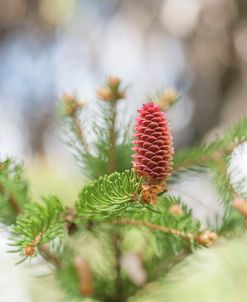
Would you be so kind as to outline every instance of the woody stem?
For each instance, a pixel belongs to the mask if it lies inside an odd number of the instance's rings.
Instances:
[[[147,222],[135,220],[121,219],[120,220],[116,220],[107,222],[107,223],[119,225],[125,225],[142,226],[147,227],[151,229],[156,231],[160,231],[165,233],[180,237],[184,239],[191,240],[191,239],[196,240],[196,234],[188,233],[190,232],[185,232],[174,229],[172,229],[166,226],[162,226],[154,224]]]

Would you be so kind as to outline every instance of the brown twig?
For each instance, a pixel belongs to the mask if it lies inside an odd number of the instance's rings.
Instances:
[[[72,117],[74,125],[74,127],[76,134],[80,141],[82,145],[86,152],[87,153],[89,153],[89,147],[87,142],[86,139],[85,135],[84,130],[81,125],[81,123],[79,117],[79,113],[77,110],[73,115]]]
[[[13,195],[10,194],[8,200],[10,205],[13,210],[17,215],[23,212],[22,211],[22,210],[19,206],[16,200]]]
[[[107,222],[107,223],[119,225],[130,225],[135,226],[146,227],[153,230],[163,232],[167,234],[171,234],[175,236],[180,237],[186,240],[193,240],[197,242],[198,244],[209,247],[210,246],[218,239],[217,234],[213,232],[206,230],[202,232],[195,234],[188,232],[186,232],[180,231],[176,229],[172,229],[166,226],[162,226],[147,222],[135,220],[121,219],[120,220],[112,221]]]
[[[22,211],[23,210],[19,207],[18,203],[13,195],[9,193],[8,196],[8,200],[9,204],[12,209],[17,215],[21,213]],[[4,185],[0,184],[0,191],[3,195],[5,193],[4,190],[3,186]]]
[[[53,254],[50,251],[48,247],[49,246],[43,245],[42,245],[38,247],[40,254],[43,256],[46,261],[52,264],[58,269],[61,267],[61,263],[59,259]]]
[[[156,231],[160,231],[165,233],[174,235],[175,236],[181,237],[185,239],[189,239],[190,240],[195,238],[195,235],[191,233],[187,232],[183,232],[178,230],[169,228],[170,227],[162,226],[158,225],[147,222],[136,220],[135,220],[122,219],[118,220],[107,222],[111,224],[124,225],[129,225],[138,226],[142,227],[143,226],[151,229]]]
[[[63,99],[63,106],[64,104],[63,112],[64,116],[69,117],[71,118],[73,130],[74,131],[81,144],[86,152],[87,153],[89,153],[89,148],[85,135],[84,130],[81,125],[80,118],[80,111],[81,113],[83,106],[84,108],[84,104],[79,101],[78,100],[75,94],[64,94]]]

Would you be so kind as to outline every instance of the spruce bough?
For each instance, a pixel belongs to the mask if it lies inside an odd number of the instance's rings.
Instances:
[[[98,100],[94,102],[94,108],[97,118],[90,121],[86,117],[88,106],[80,103],[75,95],[67,95],[61,100],[60,109],[61,124],[67,132],[66,140],[83,172],[87,172],[88,182],[81,190],[72,207],[68,208],[55,196],[48,196],[40,203],[32,202],[29,197],[27,181],[23,178],[22,167],[11,158],[0,163],[0,192],[1,220],[6,227],[11,230],[10,241],[11,251],[18,253],[19,262],[39,256],[39,261],[50,264],[66,295],[68,301],[139,301],[149,288],[149,283],[157,280],[156,289],[165,282],[165,275],[178,263],[199,248],[209,248],[222,238],[231,238],[245,232],[247,202],[235,188],[239,187],[231,183],[227,168],[230,156],[235,147],[247,140],[247,118],[243,119],[215,141],[207,145],[201,145],[174,153],[171,133],[165,113],[160,108],[169,110],[169,106],[175,105],[179,95],[175,93],[163,107],[161,101],[167,99],[160,96],[156,104],[155,99],[139,108],[133,137],[129,135],[128,125],[132,123],[133,118],[128,122],[122,120],[118,107],[125,105],[126,89],[119,78],[109,77],[104,86],[97,91]],[[183,201],[183,195],[176,197],[169,193],[169,183],[175,184],[185,172],[200,173],[207,171],[214,174],[213,181],[224,207],[224,218],[218,226],[201,227],[200,221],[193,218],[191,211]],[[142,278],[138,279],[127,263],[134,260],[136,269],[142,273]],[[150,292],[150,301],[157,301]],[[95,134],[91,137],[87,137],[91,130]]]

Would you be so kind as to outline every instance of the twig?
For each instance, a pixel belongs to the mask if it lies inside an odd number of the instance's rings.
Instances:
[[[163,226],[158,225],[147,222],[136,220],[121,219],[119,220],[111,221],[107,222],[107,223],[119,225],[125,225],[142,226],[147,227],[154,230],[159,231],[176,236],[181,237],[188,240],[195,239],[196,235],[188,232],[184,232],[174,229],[170,229],[169,227]]]
[[[19,207],[18,203],[13,195],[9,193],[8,196],[8,200],[9,204],[12,209],[16,214],[17,215],[21,213],[22,211],[23,210]],[[0,191],[3,195],[5,193],[2,184],[0,184]]]
[[[85,137],[85,134],[80,122],[79,116],[79,112],[76,111],[73,115],[72,118],[74,125],[74,129],[76,133],[76,134],[80,141],[82,145],[86,152],[87,153],[89,153],[89,147]]]
[[[8,200],[11,207],[17,215],[23,212],[22,211],[22,210],[19,206],[16,200],[13,195],[10,194]]]
[[[153,230],[163,232],[167,234],[171,234],[175,236],[180,237],[186,240],[193,240],[199,244],[203,246],[209,247],[210,246],[216,242],[218,238],[217,234],[208,230],[205,230],[199,233],[193,234],[194,233],[180,231],[176,229],[172,229],[166,226],[162,226],[154,224],[147,222],[135,220],[121,219],[120,220],[112,221],[107,222],[107,223],[119,225],[123,225],[142,226],[147,227]]]
[[[116,110],[116,101],[111,101],[110,104],[111,108],[110,109],[110,115],[111,123],[109,131],[109,144],[108,163],[108,170],[109,174],[114,172],[116,169],[116,137],[115,128]]]
[[[45,245],[42,245],[38,248],[40,253],[44,258],[44,259],[54,265],[57,269],[61,267],[61,263],[59,259],[54,255],[50,252],[49,248]]]

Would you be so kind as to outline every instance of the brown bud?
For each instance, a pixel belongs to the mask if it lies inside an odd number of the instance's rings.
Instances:
[[[31,257],[35,255],[36,251],[36,249],[34,245],[31,244],[29,245],[28,246],[24,248],[24,255],[27,257]]]
[[[110,88],[108,87],[104,87],[100,89],[97,92],[97,97],[101,100],[105,101],[109,101],[113,100],[114,95],[113,94]]]
[[[119,86],[121,82],[120,78],[111,76],[109,76],[108,81],[108,85],[114,88],[120,87]]]
[[[166,190],[166,186],[165,183],[160,183],[162,184],[152,185],[147,185],[143,184],[141,189],[143,193],[142,194],[141,201],[144,203],[149,203],[154,205],[157,204],[157,195],[160,193],[165,191]]]
[[[82,109],[83,105],[77,98],[75,95],[71,94],[64,94],[63,98],[64,106],[63,110],[64,114],[64,115],[69,116],[75,115],[78,111],[78,110]]]
[[[125,98],[125,92],[124,90],[120,90],[120,86],[121,82],[120,78],[111,76],[108,77],[110,78],[108,78],[105,86],[101,88],[97,91],[97,95],[98,99],[105,101],[116,101],[120,99]]]
[[[141,200],[143,203],[147,203],[149,204],[156,205],[157,203],[157,194],[151,193],[150,191],[146,190],[144,190],[142,195]]]
[[[142,190],[151,192],[153,194],[158,194],[163,192],[166,191],[166,185],[163,181],[163,183],[150,185],[143,184],[142,186]]]
[[[217,241],[218,237],[216,233],[214,232],[208,231],[210,230],[206,230],[204,231],[198,235],[197,235],[195,239],[198,243],[207,247],[209,247],[215,243]]]
[[[179,216],[183,214],[183,210],[181,206],[178,204],[175,204],[171,205],[171,206],[169,210],[170,213],[175,216]]]
[[[178,93],[175,89],[171,88],[168,88],[158,97],[156,102],[158,103],[162,111],[165,111],[177,101],[179,97]]]
[[[238,211],[246,218],[247,218],[247,201],[246,201],[242,199],[237,197],[237,198],[234,199],[233,204],[232,206]]]

